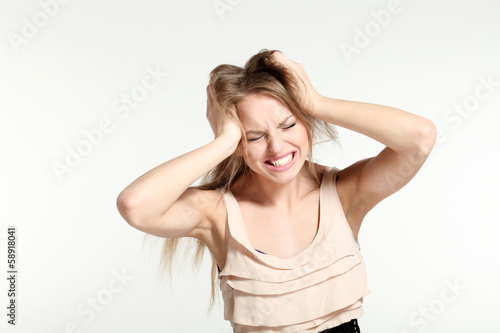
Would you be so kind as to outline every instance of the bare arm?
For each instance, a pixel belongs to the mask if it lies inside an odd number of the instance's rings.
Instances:
[[[349,209],[348,214],[352,219],[357,221],[357,230],[361,222],[362,218],[379,202],[403,187],[413,178],[424,163],[433,148],[436,137],[436,129],[433,123],[428,119],[391,107],[367,103],[347,101],[323,97],[315,103],[314,115],[320,119],[349,129],[368,136],[387,146],[377,156],[360,161],[341,171],[338,176],[339,185],[344,193],[345,202]]]
[[[357,132],[372,138],[387,146],[377,156],[360,161],[339,172],[337,181],[339,194],[343,205],[344,211],[356,237],[363,219],[367,212],[373,208],[377,203],[406,185],[415,175],[421,167],[430,153],[434,145],[436,137],[436,128],[430,120],[395,108],[381,105],[343,100],[325,97],[319,94],[313,87],[301,65],[288,59],[278,52],[272,55],[274,59],[291,70],[295,76],[304,84],[302,91],[305,101],[303,106],[310,114],[319,119]]]
[[[209,192],[195,189],[188,189],[194,182],[234,152],[241,138],[241,131],[237,125],[228,119],[222,119],[221,114],[213,110],[213,89],[210,85],[207,89],[207,116],[216,135],[215,139],[209,143],[197,149],[166,162],[145,173],[130,184],[120,193],[117,199],[117,206],[121,215],[130,225],[144,232],[163,237],[179,237],[193,235],[193,230],[202,223],[207,222],[207,211],[210,207],[209,202],[210,195],[202,192]]]

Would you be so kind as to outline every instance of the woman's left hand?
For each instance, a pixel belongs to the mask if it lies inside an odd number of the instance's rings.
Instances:
[[[303,101],[302,106],[309,114],[313,115],[314,106],[316,102],[320,100],[322,97],[315,89],[309,79],[302,65],[287,58],[281,52],[277,51],[272,54],[272,60],[278,63],[291,71],[295,78],[298,82],[298,86],[299,92]]]

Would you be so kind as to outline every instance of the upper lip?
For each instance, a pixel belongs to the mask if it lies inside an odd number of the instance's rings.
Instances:
[[[266,160],[267,161],[275,161],[283,158],[291,154],[292,153],[294,153],[294,151],[293,151],[279,155],[273,157]]]

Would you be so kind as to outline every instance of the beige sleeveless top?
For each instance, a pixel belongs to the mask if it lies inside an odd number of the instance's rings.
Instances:
[[[259,252],[253,248],[249,241],[238,204],[231,192],[227,192],[223,196],[228,216],[227,243],[227,257],[224,269],[219,273],[220,285],[224,302],[224,318],[230,321],[235,332],[316,332],[339,325],[363,315],[363,297],[370,293],[366,283],[366,272],[359,245],[352,232],[345,217],[336,189],[336,177],[337,169],[326,167],[320,187],[320,214],[318,231],[312,243],[303,251],[293,258],[283,259]]]

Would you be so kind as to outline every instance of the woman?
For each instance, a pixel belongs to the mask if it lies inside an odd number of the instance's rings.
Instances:
[[[366,285],[365,267],[357,239],[363,218],[376,204],[408,183],[425,161],[435,142],[436,130],[432,121],[391,107],[324,97],[314,89],[301,65],[288,59],[279,51],[262,50],[248,61],[244,68],[228,65],[220,65],[212,71],[207,89],[207,116],[215,136],[214,140],[195,150],[171,160],[145,173],[122,191],[117,200],[118,209],[125,220],[134,227],[148,234],[166,238],[167,248],[175,248],[175,240],[182,237],[192,237],[210,250],[219,279],[225,306],[224,317],[231,322],[235,332],[359,332],[357,320],[363,313],[362,301],[369,291]],[[373,138],[387,146],[377,156],[362,160],[342,170],[312,163],[312,143],[320,130],[334,138],[333,125],[341,126]],[[206,184],[194,188],[189,186],[204,175]]]

